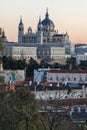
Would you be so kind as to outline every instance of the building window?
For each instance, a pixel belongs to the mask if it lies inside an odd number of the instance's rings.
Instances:
[[[19,31],[21,31],[21,28],[19,28]]]
[[[38,51],[38,54],[40,54],[40,51]]]
[[[49,54],[49,51],[47,51],[47,54]]]
[[[80,75],[79,82],[83,82],[83,80],[81,76]]]
[[[87,81],[87,77],[85,77],[85,81]]]
[[[70,77],[68,77],[68,81],[70,81]]]
[[[59,79],[58,75],[56,78],[57,82]]]
[[[76,81],[76,77],[74,77],[74,81]]]
[[[45,51],[43,51],[43,54],[45,54]]]
[[[63,76],[61,80],[62,80],[63,83],[65,80],[65,78]]]
[[[49,80],[53,80],[53,79],[52,75],[49,79]]]

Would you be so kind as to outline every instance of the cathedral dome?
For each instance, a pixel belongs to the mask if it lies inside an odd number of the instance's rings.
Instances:
[[[49,19],[48,9],[45,16],[45,18],[46,19],[42,20],[41,24],[42,23],[44,30],[45,31],[53,31],[55,26],[54,25],[53,21]]]
[[[54,24],[50,19],[46,18],[42,21],[42,25],[45,26],[54,26]]]

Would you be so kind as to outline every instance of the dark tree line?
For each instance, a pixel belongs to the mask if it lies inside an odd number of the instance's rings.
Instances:
[[[48,68],[50,65],[44,60],[41,61],[40,64],[35,60],[32,58],[30,58],[29,63],[25,63],[27,62],[23,59],[21,60],[22,59],[18,60],[15,60],[10,57],[3,56],[1,60],[2,60],[3,65],[3,69],[8,70],[22,70],[26,68],[26,76],[29,77],[33,77],[33,71],[34,69],[43,68]]]
[[[7,70],[11,69],[9,70],[19,70],[17,69],[23,70],[25,68],[26,64],[25,60],[24,59],[22,60],[15,60],[10,57],[3,56],[2,58],[3,68],[3,69]]]
[[[53,68],[68,69],[66,70],[73,69],[87,69],[87,61],[81,61],[79,65],[77,65],[76,60],[76,58],[72,57],[67,59],[66,63],[64,64],[55,63],[51,64],[45,60],[41,60],[41,62],[39,63],[35,60],[32,58],[31,57],[28,63],[27,64],[25,59],[15,60],[10,57],[2,56],[4,57],[0,58],[0,62],[2,60],[3,65],[3,69],[8,70],[18,70],[18,69],[22,70],[26,68],[26,76],[29,77],[33,77],[33,71],[34,69],[43,68],[49,68],[47,67]]]

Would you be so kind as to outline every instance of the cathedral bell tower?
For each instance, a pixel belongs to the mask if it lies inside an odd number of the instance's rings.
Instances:
[[[41,22],[41,18],[39,16],[39,21],[37,27],[37,42],[42,45],[43,43],[43,26]]]
[[[42,31],[43,30],[43,26],[41,22],[41,18],[39,16],[39,21],[37,27],[38,32]]]
[[[20,22],[18,28],[18,43],[22,43],[22,37],[24,34],[24,26],[22,20],[22,18],[20,18]]]

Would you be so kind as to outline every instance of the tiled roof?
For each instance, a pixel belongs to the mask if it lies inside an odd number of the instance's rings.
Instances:
[[[53,86],[57,86],[57,82],[51,82],[53,83],[49,82],[41,82],[40,85],[45,86],[50,86],[51,83],[52,85]]]
[[[53,37],[61,37],[66,36],[66,34],[54,34]]]
[[[14,84],[16,86],[23,86],[23,81],[15,81]]]
[[[53,69],[48,72],[50,73],[87,73],[87,70],[63,70]]]

